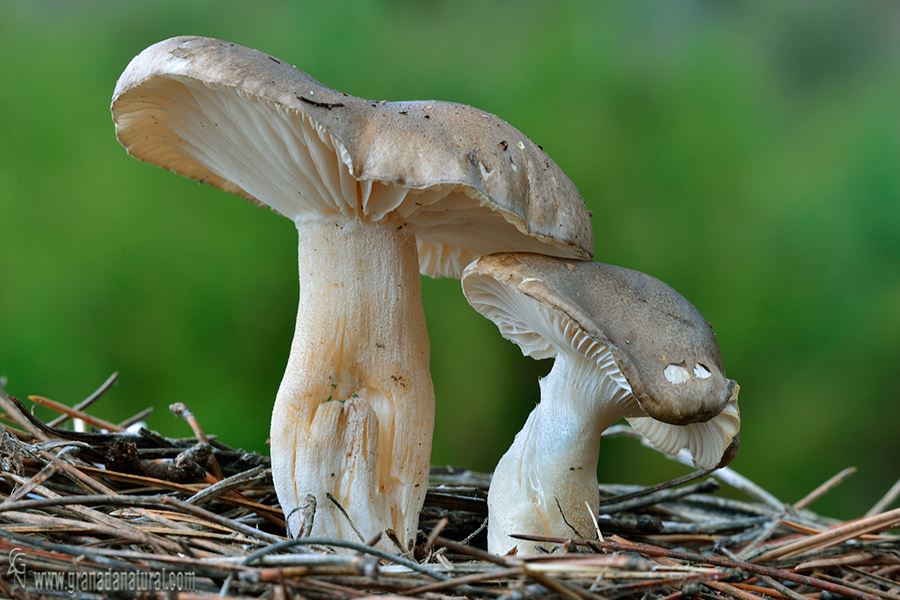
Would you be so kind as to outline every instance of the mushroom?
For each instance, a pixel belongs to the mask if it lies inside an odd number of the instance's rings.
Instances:
[[[444,102],[399,102],[369,101],[332,90],[278,58],[234,44],[202,37],[177,37],[150,46],[131,61],[118,81],[111,106],[117,137],[132,156],[269,207],[294,222],[299,234],[299,310],[285,374],[276,397],[271,426],[271,453],[275,487],[292,535],[301,531],[298,509],[312,493],[318,505],[310,535],[356,540],[392,528],[405,548],[414,540],[427,483],[434,416],[434,396],[429,369],[429,346],[421,299],[419,273],[460,278],[463,267],[482,254],[507,250],[527,250],[572,257],[590,257],[593,243],[587,208],[571,181],[539,147],[503,120],[471,107]]]
[[[488,497],[488,550],[502,555],[517,547],[520,553],[535,553],[539,544],[510,538],[511,534],[557,537],[596,537],[593,517],[598,513],[599,499],[597,472],[601,433],[624,416],[657,448],[671,455],[688,448],[697,467],[708,468],[727,465],[737,452],[739,425],[738,384],[726,378],[717,341],[710,325],[690,302],[663,282],[642,273],[617,266],[524,253],[503,253],[482,257],[465,268],[461,286],[470,305],[498,326],[502,335],[518,345],[523,353],[536,359],[555,358],[551,371],[540,381],[541,399],[496,467]]]

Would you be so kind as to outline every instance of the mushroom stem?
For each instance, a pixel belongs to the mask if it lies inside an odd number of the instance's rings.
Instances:
[[[520,554],[536,553],[539,543],[513,539],[509,534],[524,533],[553,537],[597,539],[591,511],[595,516],[600,508],[597,472],[601,432],[623,417],[640,412],[629,387],[608,376],[597,377],[596,362],[613,361],[608,349],[603,348],[590,359],[570,352],[560,353],[548,375],[540,381],[541,399],[496,467],[488,497],[489,514],[488,541],[490,552],[504,554],[517,546]]]
[[[311,493],[319,506],[310,535],[356,540],[352,525],[325,494],[329,493],[339,502],[364,538],[390,527],[405,544],[415,539],[418,516],[426,491],[434,418],[434,395],[429,373],[429,345],[421,299],[416,240],[403,222],[382,221],[378,223],[341,219],[307,219],[298,221],[300,281],[299,308],[289,361],[276,399],[271,428],[271,452],[275,487],[292,535],[297,535],[302,525],[297,509]]]

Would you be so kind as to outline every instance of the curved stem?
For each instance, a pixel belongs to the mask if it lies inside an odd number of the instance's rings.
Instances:
[[[599,373],[593,361],[571,354],[556,357],[552,370],[541,382],[541,401],[532,412],[510,448],[500,461],[494,473],[488,499],[489,513],[488,540],[490,552],[503,555],[515,546],[524,554],[536,552],[537,543],[513,539],[508,535],[518,533],[552,537],[596,539],[596,533],[591,514],[596,515],[599,505],[597,472],[601,432],[636,408],[629,392],[608,377]]]

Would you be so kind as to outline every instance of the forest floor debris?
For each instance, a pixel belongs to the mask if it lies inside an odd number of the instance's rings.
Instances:
[[[853,474],[847,468],[793,505],[783,503],[731,469],[696,473],[653,487],[601,485],[600,540],[533,538],[555,552],[534,556],[494,556],[485,551],[489,476],[450,468],[434,468],[421,519],[419,543],[413,551],[397,556],[360,543],[307,537],[284,539],[284,518],[276,500],[267,457],[235,450],[201,428],[195,415],[182,403],[171,408],[188,422],[193,437],[168,439],[138,426],[147,410],[118,425],[86,412],[114,382],[113,376],[92,397],[72,408],[36,396],[29,399],[61,414],[43,423],[20,401],[0,391],[0,547],[0,596],[11,598],[225,598],[308,598],[331,600],[366,598],[545,598],[670,600],[682,597],[789,600],[842,598],[900,600],[900,508],[889,510],[900,492],[897,485],[862,518],[842,523],[813,513],[807,506]],[[720,481],[748,498],[740,500],[719,495]],[[96,430],[65,427],[74,418]],[[615,428],[611,435],[632,435],[627,429]]]

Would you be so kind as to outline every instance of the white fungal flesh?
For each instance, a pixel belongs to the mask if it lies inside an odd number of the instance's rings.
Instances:
[[[690,380],[690,373],[684,366],[671,364],[665,368],[664,373],[665,378],[672,384],[681,384]]]
[[[693,370],[694,376],[700,379],[706,379],[711,376],[711,372],[703,365],[698,363],[695,366]]]

